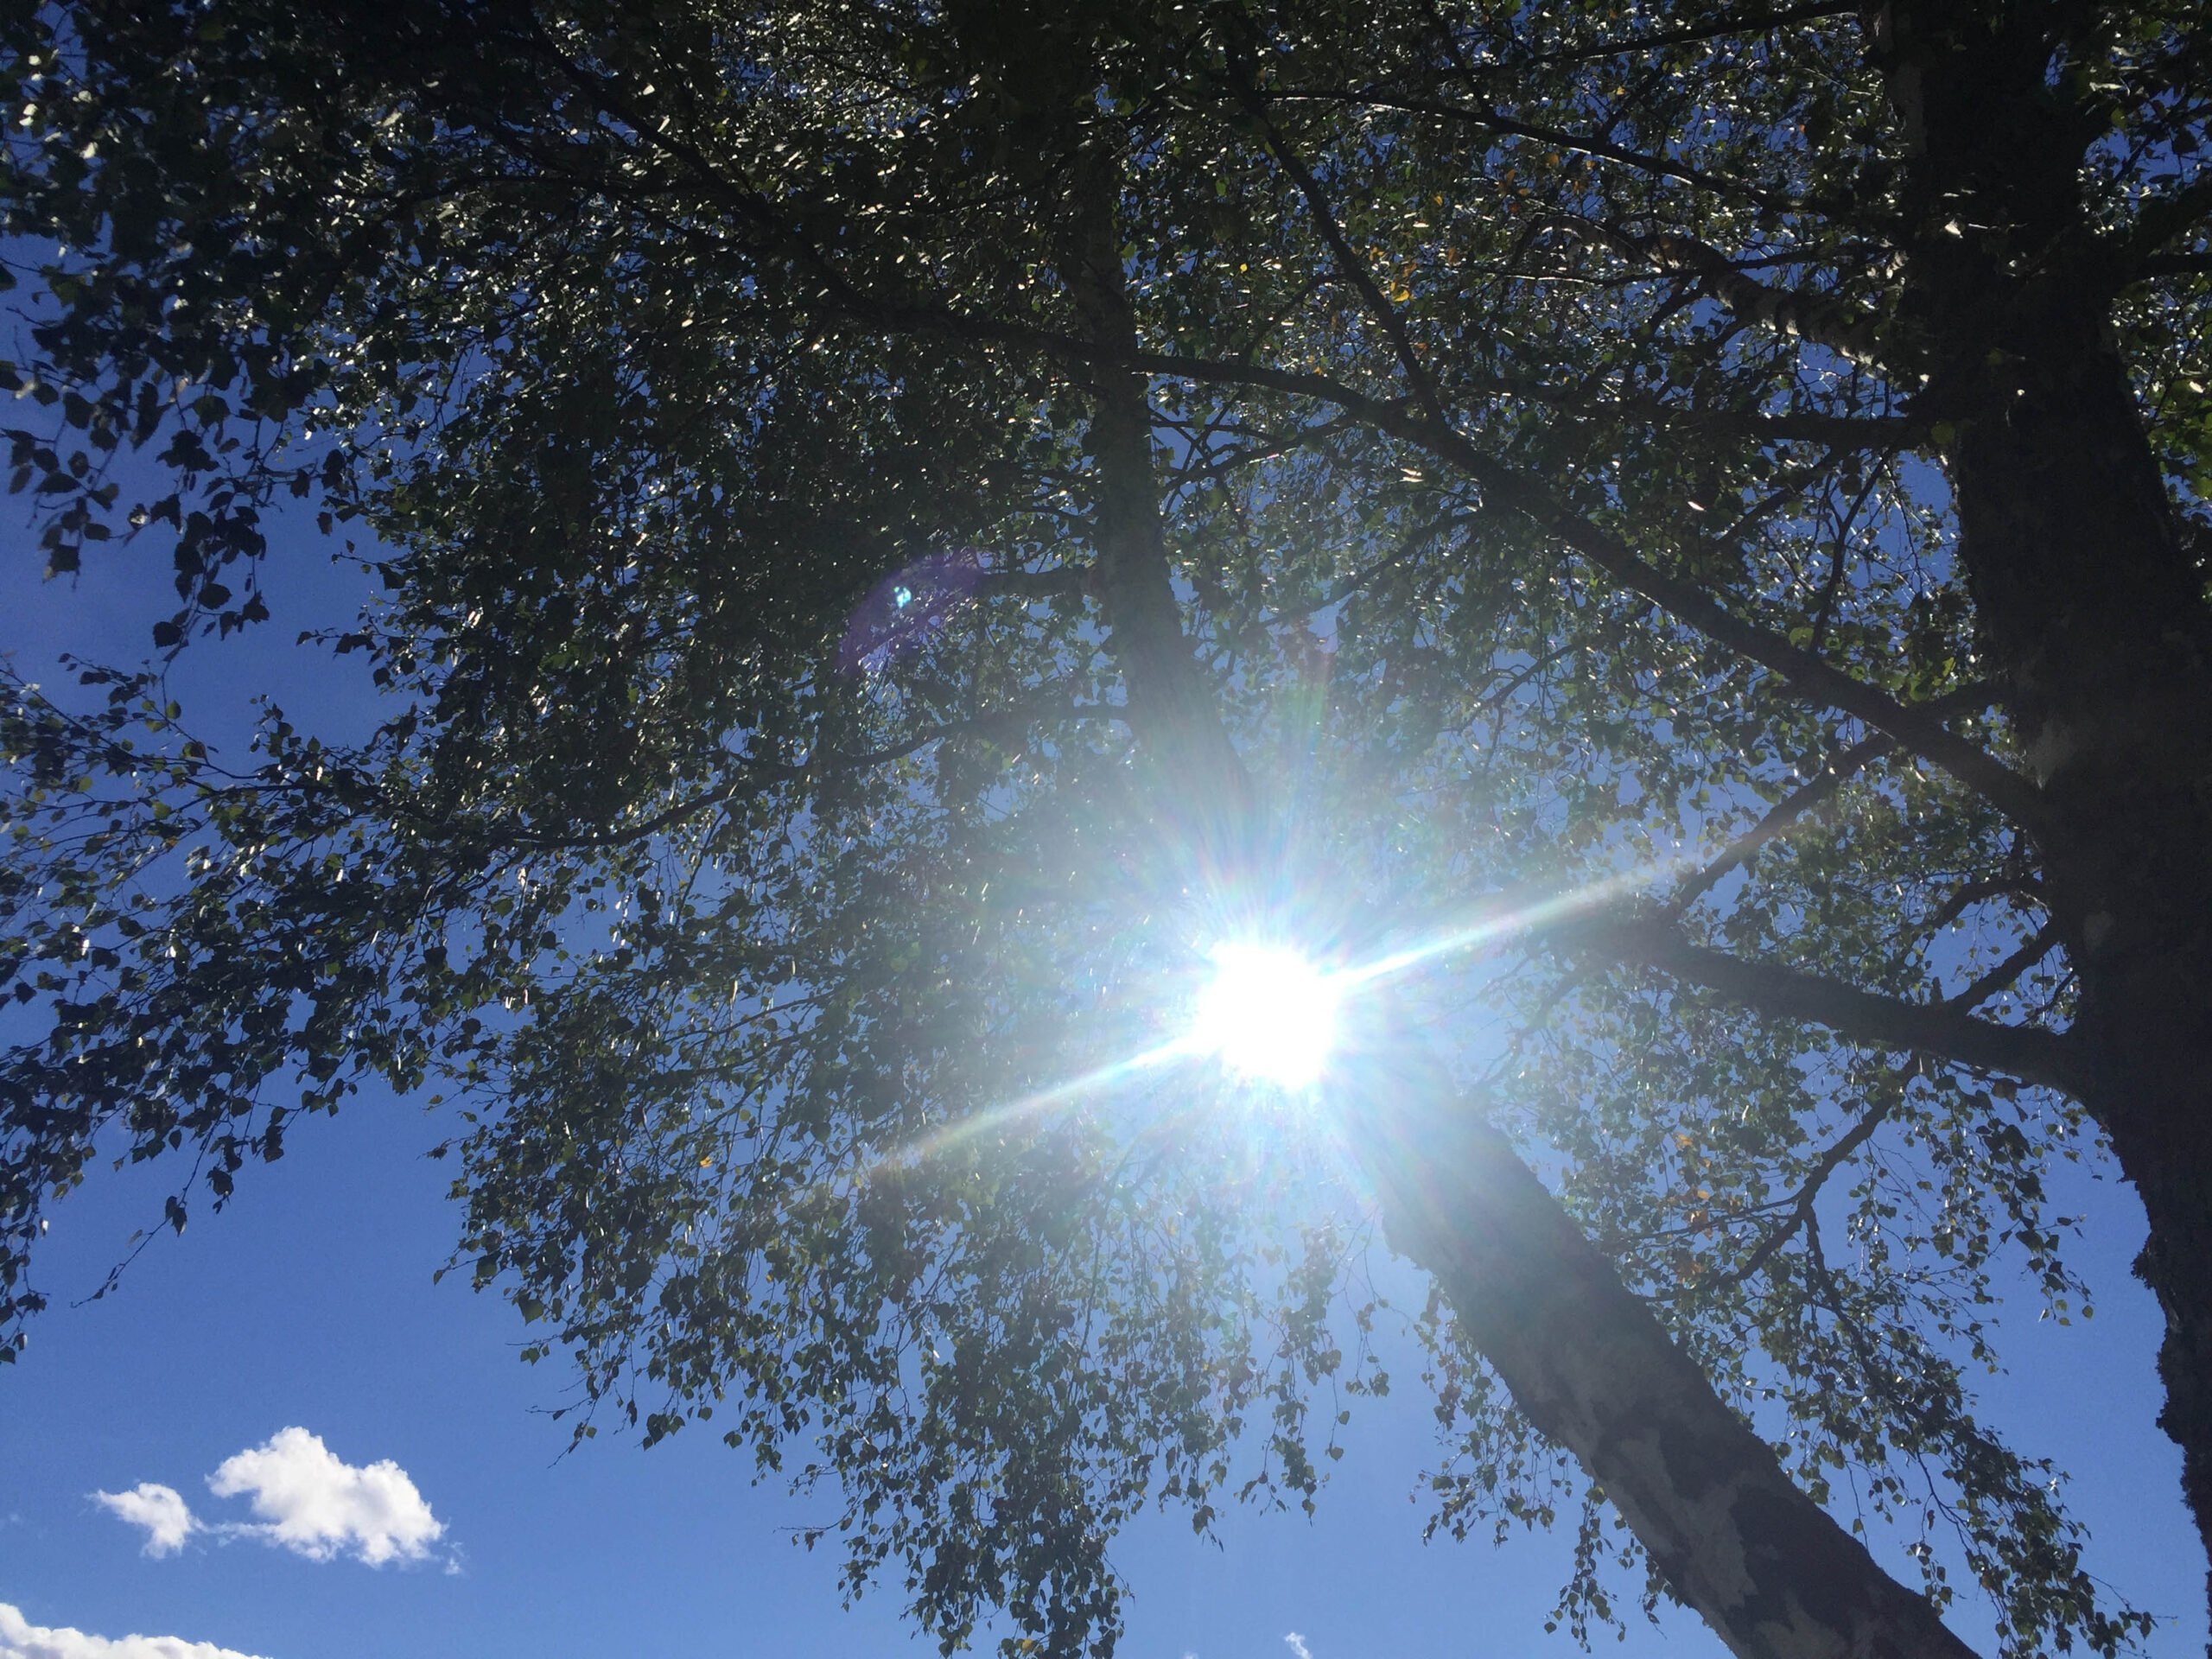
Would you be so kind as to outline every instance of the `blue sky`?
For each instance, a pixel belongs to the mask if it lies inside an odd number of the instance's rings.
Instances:
[[[748,1462],[696,1432],[645,1452],[609,1438],[566,1457],[567,1428],[542,1414],[565,1401],[559,1370],[517,1362],[522,1328],[502,1303],[431,1279],[456,1230],[442,1167],[421,1156],[441,1130],[414,1105],[368,1096],[335,1120],[302,1123],[281,1166],[246,1171],[233,1208],[154,1241],[112,1298],[73,1307],[160,1211],[168,1170],[105,1176],[58,1207],[39,1276],[57,1301],[0,1389],[0,1659],[341,1659],[754,1654],[842,1659],[935,1651],[900,1624],[896,1584],[842,1610],[835,1549],[798,1550],[787,1529],[829,1517],[834,1503],[750,1484]],[[1397,1395],[1363,1406],[1318,1516],[1231,1513],[1216,1548],[1172,1512],[1133,1529],[1116,1557],[1136,1592],[1122,1653],[1135,1659],[1344,1659],[1386,1653],[1492,1655],[1573,1650],[1541,1627],[1567,1566],[1565,1539],[1423,1546],[1415,1484],[1432,1457],[1430,1414],[1407,1365]],[[2056,1207],[2091,1217],[2081,1262],[2099,1294],[2096,1321],[2064,1329],[2020,1314],[2007,1346],[2015,1370],[1986,1384],[1992,1416],[2072,1472],[2072,1504],[2095,1533],[2091,1567],[2136,1603],[2176,1617],[2153,1651],[2203,1651],[2202,1561],[2177,1501],[2177,1457],[2153,1427],[2155,1312],[2126,1271],[2142,1224],[2123,1190],[2069,1171]],[[135,661],[167,582],[125,551],[98,563],[73,588],[40,583],[30,538],[11,530],[0,549],[0,644],[35,678],[64,645]],[[190,655],[181,692],[194,709],[270,689],[295,705],[346,694],[329,665],[284,647],[346,583],[278,561],[279,620],[247,647]],[[170,1551],[94,1495],[168,1487],[199,1524]],[[1718,1653],[1703,1628],[1678,1613],[1600,1649],[1633,1656]],[[1955,1627],[1987,1650],[1986,1615],[1964,1605]]]

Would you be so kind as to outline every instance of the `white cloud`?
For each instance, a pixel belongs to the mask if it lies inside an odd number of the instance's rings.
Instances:
[[[73,1629],[32,1625],[15,1605],[0,1603],[0,1659],[253,1659],[250,1656],[210,1643],[169,1637],[127,1636],[111,1640]]]
[[[174,1488],[154,1483],[143,1483],[129,1491],[115,1493],[98,1491],[91,1495],[93,1500],[128,1523],[145,1528],[147,1535],[142,1553],[156,1559],[179,1551],[188,1536],[201,1528],[181,1496]]]
[[[1286,1634],[1283,1639],[1287,1646],[1290,1648],[1296,1659],[1313,1659],[1304,1636],[1294,1631]]]
[[[445,1530],[404,1471],[389,1459],[356,1468],[331,1453],[320,1437],[300,1427],[288,1427],[264,1444],[228,1459],[207,1479],[210,1491],[219,1497],[246,1497],[261,1524],[226,1527],[224,1530],[257,1536],[317,1561],[347,1554],[369,1565],[423,1559]]]

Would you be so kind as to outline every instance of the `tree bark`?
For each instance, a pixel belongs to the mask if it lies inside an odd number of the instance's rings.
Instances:
[[[1546,1437],[1571,1452],[1619,1511],[1673,1589],[1744,1659],[1963,1659],[1973,1651],[1943,1625],[1927,1600],[1886,1575],[1861,1545],[1789,1479],[1770,1447],[1738,1416],[1501,1135],[1467,1108],[1431,1096],[1409,1108],[1382,1104],[1358,1128],[1362,1157],[1376,1185],[1392,1247],[1433,1275],[1461,1330],[1505,1382],[1516,1406]]]
[[[1945,456],[1958,504],[1961,556],[2005,706],[2040,788],[2036,839],[2054,918],[2080,982],[2074,1033],[2083,1083],[2076,1091],[2104,1130],[2147,1211],[2151,1236],[2136,1270],[2159,1300],[2168,1324],[2159,1365],[2168,1396],[2160,1422],[2183,1448],[2184,1495],[2209,1550],[2212,1544],[2212,605],[2187,550],[2111,331],[2115,251],[2089,222],[2079,184],[2087,150],[2104,130],[2097,110],[2062,96],[2055,60],[2097,53],[2097,42],[2058,32],[2091,21],[2066,9],[1988,8],[1965,0],[1898,0],[1870,14],[1871,48],[1912,153],[1907,178],[1912,230],[1900,321],[1929,378],[1922,403],[1954,429]]]

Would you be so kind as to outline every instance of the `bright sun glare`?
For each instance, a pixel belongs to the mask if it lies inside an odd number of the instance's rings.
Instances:
[[[1311,1084],[1319,1077],[1334,1039],[1340,990],[1334,979],[1293,950],[1248,942],[1217,945],[1210,954],[1215,972],[1198,1000],[1193,1036],[1200,1046],[1217,1055],[1234,1072],[1294,1089]]]

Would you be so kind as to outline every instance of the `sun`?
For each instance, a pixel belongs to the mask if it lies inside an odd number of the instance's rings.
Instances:
[[[1335,1038],[1341,988],[1332,977],[1293,949],[1255,943],[1223,943],[1208,953],[1215,971],[1198,998],[1192,1039],[1202,1050],[1216,1054],[1235,1073],[1292,1089],[1306,1088],[1319,1077]]]

